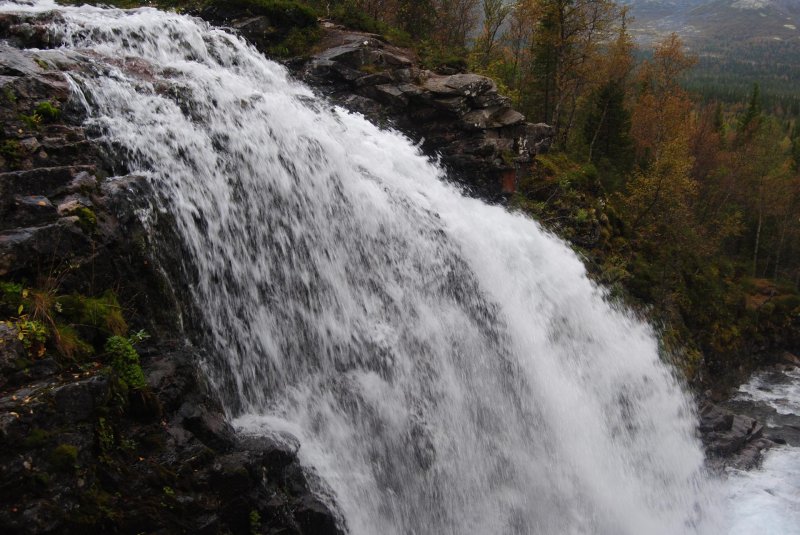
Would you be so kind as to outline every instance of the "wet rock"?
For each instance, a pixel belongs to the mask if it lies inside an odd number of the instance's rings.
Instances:
[[[22,361],[25,365],[20,368],[8,377],[8,385],[15,386],[52,377],[61,371],[61,367],[51,358],[45,358],[40,360],[36,360],[31,363],[27,361]]]
[[[0,276],[16,271],[25,266],[46,265],[54,258],[62,258],[69,262],[82,263],[82,259],[91,254],[91,241],[80,227],[78,217],[68,217],[60,219],[53,223],[37,227],[23,228],[17,228],[0,232]]]
[[[706,401],[699,408],[699,432],[707,451],[715,465],[742,467],[750,467],[755,466],[760,458],[762,450],[771,446],[774,442],[762,438],[764,426],[755,419],[740,414],[736,414],[716,404]]]
[[[237,448],[251,452],[257,455],[263,465],[273,470],[283,470],[284,468],[297,461],[297,453],[300,447],[299,441],[291,435],[274,433],[261,436],[246,435],[238,437]]]
[[[780,357],[780,362],[786,364],[793,366],[800,367],[800,357],[794,354],[784,350]]]
[[[406,106],[409,100],[402,90],[395,86],[387,84],[381,84],[365,89],[366,95],[381,103],[393,106]]]
[[[24,171],[14,171],[0,174],[0,193],[10,196],[17,195],[41,195],[49,198],[56,197],[64,193],[71,185],[74,179],[83,172],[87,173],[93,171],[93,166],[61,166],[40,168]]]
[[[297,463],[298,442],[288,437],[245,445],[238,442],[218,403],[199,380],[196,351],[182,345],[180,310],[174,289],[153,265],[150,240],[138,216],[153,194],[146,178],[135,176],[111,176],[126,164],[88,139],[81,125],[81,109],[73,101],[63,71],[89,67],[94,59],[60,50],[43,50],[57,42],[41,31],[52,14],[0,18],[0,88],[16,99],[14,104],[0,106],[0,122],[16,153],[0,159],[0,277],[35,281],[58,272],[59,294],[92,294],[110,287],[117,292],[133,327],[146,329],[153,337],[139,349],[149,389],[130,392],[122,388],[100,357],[95,366],[29,357],[12,327],[0,323],[0,523],[3,533],[67,533],[84,530],[101,533],[249,533],[249,514],[256,510],[261,516],[268,533],[301,533],[301,523],[324,531],[337,522],[334,508],[313,501],[307,474]],[[63,111],[57,121],[38,126],[34,136],[19,119],[42,101],[51,101]],[[168,268],[182,269],[180,247],[172,247],[170,214],[154,213],[154,225],[169,250],[162,253]],[[377,64],[407,66],[407,61],[388,50],[368,52],[366,60]],[[394,77],[380,75],[364,81],[366,88],[394,81]],[[255,31],[263,21],[240,19],[241,32]],[[386,105],[360,95],[362,105],[386,109]],[[145,80],[148,66],[130,66]],[[96,229],[81,220],[80,216],[96,218]],[[39,50],[20,50],[13,45],[35,45]],[[355,81],[370,74],[353,69]],[[347,65],[335,64],[335,68],[350,75]],[[395,79],[409,80],[408,72]]]
[[[429,103],[433,108],[445,111],[455,116],[463,116],[469,109],[468,100],[463,97],[455,96],[448,98],[438,98],[429,100]]]
[[[467,128],[484,129],[491,128],[493,129],[518,124],[524,121],[524,116],[520,113],[506,107],[492,107],[472,111],[462,116],[462,121]]]
[[[223,495],[230,496],[235,496],[246,492],[252,485],[251,476],[248,469],[252,464],[251,456],[246,452],[236,452],[218,457],[214,462],[212,469],[212,475],[211,482]]]
[[[329,507],[318,498],[312,495],[306,495],[295,506],[294,516],[303,534],[314,535],[340,535],[344,532],[338,528],[335,517],[331,515]]]
[[[15,195],[13,198],[13,208],[7,216],[4,226],[25,226],[48,223],[54,221],[58,215],[55,208],[52,203],[47,197],[39,195]]]
[[[236,442],[233,429],[221,414],[209,411],[205,406],[187,402],[180,409],[180,414],[183,419],[183,426],[191,432],[205,444],[213,449],[221,452],[230,451]]]
[[[78,195],[70,195],[61,201],[56,208],[56,211],[59,216],[66,216],[74,214],[83,208],[93,208],[93,203],[88,198]]]
[[[79,380],[53,389],[52,394],[54,401],[60,408],[59,415],[67,422],[71,423],[91,420],[95,417],[97,409],[108,404],[111,393],[110,383],[107,377],[101,376],[94,376],[86,379]]]

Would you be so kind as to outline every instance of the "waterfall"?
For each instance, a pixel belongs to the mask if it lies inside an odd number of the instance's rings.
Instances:
[[[146,8],[129,11],[90,7],[58,7],[48,0],[30,4],[2,4],[0,11],[62,11],[51,27],[69,54],[82,58],[86,66],[69,74],[77,102],[86,107],[86,125],[123,157],[130,172],[145,176],[154,188],[153,210],[173,217],[191,284],[186,300],[197,313],[190,337],[207,348],[206,371],[240,434],[291,433],[301,441],[300,459],[329,488],[352,534],[641,534],[718,533],[714,482],[705,476],[691,403],[659,355],[652,329],[615,304],[588,279],[581,261],[566,245],[526,217],[461,195],[440,169],[401,134],[377,128],[362,117],[326,103],[238,37],[192,18]]]

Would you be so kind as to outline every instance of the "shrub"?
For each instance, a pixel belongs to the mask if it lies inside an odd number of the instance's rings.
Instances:
[[[131,341],[127,338],[115,335],[109,338],[105,345],[105,350],[110,358],[112,367],[119,377],[121,382],[125,384],[127,387],[136,390],[146,388],[146,380],[140,364],[140,358]]]

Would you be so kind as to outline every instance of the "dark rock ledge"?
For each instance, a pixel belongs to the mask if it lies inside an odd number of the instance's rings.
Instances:
[[[776,444],[764,436],[764,426],[754,418],[735,413],[710,401],[703,401],[700,405],[698,413],[699,419],[699,430],[702,442],[705,447],[710,467],[715,470],[720,470],[726,467],[747,470],[757,467],[764,451]]]
[[[309,476],[296,459],[299,445],[291,436],[249,440],[234,433],[195,365],[201,354],[173,333],[180,333],[180,305],[167,278],[155,266],[154,258],[163,258],[134,213],[147,197],[147,183],[139,177],[125,175],[125,169],[92,140],[72,102],[65,73],[83,68],[85,60],[58,50],[49,50],[51,37],[41,26],[51,15],[23,18],[0,15],[0,281],[22,281],[31,286],[54,280],[59,294],[98,295],[109,288],[116,291],[131,326],[147,329],[153,337],[139,349],[148,386],[142,391],[128,391],[100,358],[79,363],[44,355],[33,359],[19,341],[14,324],[0,324],[0,524],[2,533],[210,533],[341,534],[338,516],[310,489]],[[49,103],[60,112],[36,118],[33,113],[42,102]],[[169,216],[156,214],[162,225],[168,226]]]
[[[466,73],[444,75],[420,68],[412,51],[392,46],[374,35],[351,31],[327,22],[323,22],[324,37],[315,54],[308,59],[288,63],[296,74],[336,103],[363,114],[375,122],[394,127],[419,142],[424,153],[441,156],[441,162],[452,172],[451,177],[482,197],[491,200],[498,200],[515,190],[518,178],[529,170],[535,155],[547,151],[551,142],[551,129],[548,125],[528,123],[522,114],[512,108],[509,99],[499,94],[494,81],[481,75]]]

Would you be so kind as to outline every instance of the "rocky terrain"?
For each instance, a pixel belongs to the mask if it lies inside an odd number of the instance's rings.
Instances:
[[[0,520],[4,533],[104,532],[112,533],[341,533],[339,519],[310,489],[308,475],[297,463],[298,442],[288,436],[255,442],[236,436],[197,370],[200,352],[188,345],[181,333],[180,299],[159,266],[169,255],[157,250],[135,212],[146,204],[147,184],[139,177],[125,175],[124,167],[85,130],[65,73],[86,67],[84,58],[49,49],[53,43],[42,25],[51,16],[24,19],[0,15],[0,123],[0,255],[1,309],[18,293],[21,305],[5,311],[0,326]],[[108,335],[126,336],[139,328],[148,331],[150,339],[139,341],[130,367],[118,367]],[[96,326],[72,318],[71,306],[103,311]],[[35,52],[20,48],[28,46],[42,48]]]
[[[443,163],[457,180],[490,201],[515,191],[517,180],[530,169],[534,156],[547,150],[551,141],[549,125],[528,123],[522,114],[512,108],[509,99],[498,94],[495,82],[486,77],[469,73],[440,74],[417,67],[412,52],[388,44],[376,36],[347,30],[326,22],[324,28],[326,33],[318,52],[307,61],[294,63],[293,67],[302,79],[342,106],[361,113],[376,122],[397,128],[419,142],[425,153],[440,156]]]

